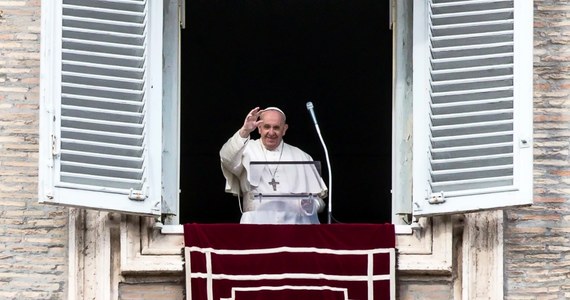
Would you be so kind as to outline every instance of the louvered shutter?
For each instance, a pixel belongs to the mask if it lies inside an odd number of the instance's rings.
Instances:
[[[496,0],[417,0],[414,7],[414,151],[413,155],[414,215],[419,216],[532,204],[532,1]]]
[[[42,15],[42,19],[53,17],[51,26],[44,25],[44,29],[50,27],[57,32],[51,38],[55,41],[42,40],[42,52],[43,66],[51,65],[50,80],[42,80],[42,105],[49,108],[47,117],[42,118],[42,126],[49,127],[50,137],[41,137],[41,150],[47,150],[49,156],[39,160],[49,169],[40,172],[41,179],[40,202],[52,203],[152,215],[160,214],[161,202],[161,109],[162,70],[161,66],[162,14],[161,1],[129,0],[65,0],[51,4],[55,6],[50,15]],[[46,83],[55,86],[46,88]]]

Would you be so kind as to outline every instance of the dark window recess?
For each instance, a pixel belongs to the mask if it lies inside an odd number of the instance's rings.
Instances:
[[[181,175],[180,221],[204,223],[239,223],[240,214],[237,198],[225,193],[218,153],[221,146],[241,125],[245,115],[254,106],[280,106],[287,114],[289,126],[285,141],[301,148],[322,162],[324,179],[328,183],[328,172],[323,148],[305,106],[307,101],[313,102],[321,131],[330,155],[333,177],[333,217],[339,223],[382,223],[391,221],[391,115],[392,33],[388,26],[388,5],[381,1],[231,1],[189,0],[187,4],[187,26],[182,32],[182,88]],[[327,222],[326,211],[319,217],[322,223]]]

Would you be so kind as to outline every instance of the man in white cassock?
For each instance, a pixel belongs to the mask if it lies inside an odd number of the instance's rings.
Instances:
[[[220,151],[221,165],[223,174],[226,179],[226,192],[243,197],[243,208],[240,223],[247,224],[319,224],[318,213],[324,209],[325,204],[322,199],[327,196],[328,190],[315,165],[310,163],[298,164],[292,162],[313,162],[312,157],[300,149],[284,142],[283,137],[288,129],[285,113],[277,107],[269,107],[263,110],[257,107],[248,112],[242,127],[222,146]],[[250,138],[250,133],[256,129],[260,132],[260,139],[254,140]]]

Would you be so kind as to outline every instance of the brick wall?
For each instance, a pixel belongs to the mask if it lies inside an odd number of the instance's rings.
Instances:
[[[67,235],[66,224],[67,210],[57,207],[48,207],[37,203],[38,116],[40,25],[40,0],[0,0],[0,299],[64,299],[66,273],[66,245]]]
[[[507,221],[505,235],[505,255],[506,299],[570,299],[569,267],[570,263],[570,172],[569,156],[570,130],[570,1],[535,0],[534,59],[534,139],[535,143],[534,184],[534,205],[529,208],[507,211]]]

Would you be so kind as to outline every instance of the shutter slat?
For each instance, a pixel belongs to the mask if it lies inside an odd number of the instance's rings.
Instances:
[[[70,28],[89,28],[95,30],[104,30],[110,32],[122,33],[135,34],[142,34],[145,28],[145,24],[141,23],[140,24],[129,22],[124,22],[118,21],[89,18],[69,16],[64,16],[63,21],[63,26]]]
[[[438,81],[438,85],[442,82],[448,82],[452,83],[461,80],[477,80],[482,81],[486,78],[512,78],[512,74],[513,64],[499,64],[501,65],[473,67],[452,69],[434,69],[432,72],[433,80]]]
[[[463,126],[459,125],[447,126],[443,126],[436,128],[432,128],[433,132],[432,137],[453,136],[471,135],[474,134],[490,133],[500,131],[512,131],[513,127],[512,122],[504,121],[506,122],[496,122],[478,123],[474,123],[470,125]]]
[[[107,121],[111,121],[129,123],[142,123],[145,114],[138,112],[118,111],[114,110],[110,110],[78,106],[62,105],[62,111],[64,111],[67,116],[78,118],[93,119]]]
[[[449,147],[434,149],[432,149],[432,152],[437,155],[439,153],[446,154],[444,153],[448,153],[451,155],[448,157],[452,157],[454,151],[465,151],[467,150],[472,152],[477,155],[477,152],[482,152],[482,150],[493,148],[502,147],[512,147],[512,142],[504,142],[506,143],[486,144],[482,144],[465,146],[455,147]]]
[[[500,120],[496,121],[482,122],[478,123],[474,122],[459,124],[448,125],[444,125],[436,126],[432,127],[432,131],[435,133],[439,131],[452,130],[459,130],[472,127],[481,127],[479,128],[488,127],[495,127],[499,128],[502,125],[510,125],[512,124],[512,120]],[[436,137],[436,134],[432,135]],[[460,134],[465,134],[463,133],[457,133]],[[499,131],[497,130],[492,130],[495,131]]]
[[[511,143],[513,135],[513,131],[503,131],[501,132],[497,132],[474,134],[467,134],[455,136],[440,136],[432,137],[432,141],[431,144],[434,149],[438,149],[446,147],[458,147],[470,145],[476,145],[480,144],[482,145],[502,143]]]
[[[60,175],[63,184],[60,186],[65,187],[77,188],[77,185],[83,185],[83,189],[98,189],[101,187],[105,187],[105,191],[119,193],[125,193],[125,190],[135,189],[139,191],[142,187],[142,182],[139,180],[120,178],[111,178],[104,176],[96,176],[87,174],[77,173],[61,172]]]
[[[465,57],[455,57],[435,59],[432,62],[432,70],[447,70],[462,69],[476,67],[498,65],[502,65],[509,64],[513,63],[513,59],[512,54],[498,53],[497,54],[483,55],[471,57],[463,56]]]
[[[449,40],[459,41],[470,40],[478,40],[482,41],[486,40],[486,37],[506,36],[510,36],[513,34],[513,30],[505,30],[503,31],[483,32],[459,34],[450,34],[438,36],[433,36],[431,40],[432,44]],[[463,42],[462,45],[466,45]],[[481,44],[486,44],[485,42]]]
[[[85,129],[89,129],[101,131],[107,131],[119,133],[132,134],[136,134],[143,135],[144,124],[137,124],[122,122],[114,122],[94,120],[88,120],[79,118],[67,117],[62,117],[61,124],[62,122],[62,130],[65,130],[66,127],[73,128]]]
[[[443,126],[470,123],[470,124],[482,122],[489,122],[501,120],[511,120],[513,115],[513,109],[503,109],[501,110],[494,110],[472,111],[461,113],[454,113],[434,115],[432,119],[432,126],[436,127],[439,126]]]
[[[436,49],[432,49],[432,53],[437,55],[437,54],[454,51],[465,50],[481,49],[483,50],[487,49],[491,49],[491,53],[508,53],[513,54],[507,49],[503,51],[495,50],[493,51],[492,49],[504,49],[504,47],[510,47],[511,50],[514,44],[511,40],[506,42],[493,44],[479,45],[461,45],[450,47],[441,47]],[[461,59],[466,56],[470,57],[475,55],[461,55]],[[436,58],[438,57],[433,57]]]
[[[513,98],[499,98],[497,99],[476,100],[468,101],[451,102],[443,103],[432,103],[431,108],[435,115],[441,115],[457,113],[462,113],[476,111],[500,110],[505,109],[513,109]]]
[[[490,71],[508,69],[512,69],[513,65],[514,64],[510,63],[508,64],[493,65],[481,66],[470,67],[459,69],[441,69],[437,70],[437,69],[432,70],[432,74],[436,75],[440,75],[453,74],[454,77],[458,73],[471,73],[483,71]]]
[[[512,164],[499,164],[501,165],[485,166],[481,166],[469,168],[446,169],[444,170],[432,170],[431,173],[433,177],[439,176],[449,178],[451,178],[447,180],[452,180],[454,176],[464,177],[477,176],[482,176],[482,178],[488,177],[483,173],[488,172],[512,172]]]
[[[114,166],[118,167],[127,168],[134,170],[142,168],[143,160],[141,157],[122,156],[116,155],[107,155],[99,153],[88,153],[77,151],[69,150],[65,150],[61,152],[61,154],[64,160],[70,162],[74,162],[78,163],[81,162],[86,163],[91,165],[110,166]]]
[[[64,3],[63,8],[64,15],[69,15],[79,17],[100,19],[103,20],[119,21],[124,22],[140,23],[144,22],[145,16],[144,11],[137,11],[130,9],[123,9],[105,8],[89,6],[65,4]],[[139,5],[132,5],[128,8],[139,8]],[[102,3],[101,1],[98,3]]]
[[[443,174],[437,173],[440,169],[448,171],[452,174],[458,175],[463,170],[477,170],[477,168],[485,167],[490,166],[506,166],[505,168],[510,169],[508,166],[512,166],[513,162],[512,156],[508,157],[500,157],[483,159],[469,160],[450,162],[443,162],[440,164],[433,165],[432,175],[436,177],[439,175],[445,175]],[[443,180],[443,178],[439,178],[439,180]]]
[[[506,98],[484,99],[477,99],[469,101],[446,102],[440,103],[431,103],[432,109],[441,109],[459,107],[467,106],[482,105],[490,105],[504,103],[512,104],[513,98],[511,97],[504,97]]]
[[[444,113],[438,114],[433,116],[432,120],[438,120],[443,121],[451,119],[464,118],[470,118],[472,119],[481,116],[487,116],[512,115],[513,109],[509,108],[507,109],[481,110],[469,110],[465,112],[458,112],[452,111],[448,113]],[[494,120],[503,119],[500,117],[495,118],[489,118]]]
[[[80,73],[72,72],[66,72],[62,72],[62,77],[66,82],[74,84],[80,84],[94,86],[99,86],[107,88],[113,88],[127,90],[141,90],[144,86],[144,80],[128,78],[123,78],[115,76],[104,76],[93,74]]]
[[[460,147],[450,147],[446,149],[437,149],[441,151],[434,151],[432,154],[432,160],[452,159],[459,158],[474,158],[480,156],[484,156],[502,154],[508,153],[513,151],[512,143],[497,143],[490,147],[476,147],[472,145],[468,147],[464,146]]]
[[[451,172],[456,172],[456,170],[461,169],[465,169],[472,168],[493,166],[500,165],[512,165],[513,161],[513,155],[509,153],[497,153],[499,154],[481,155],[466,157],[468,156],[453,158],[434,159],[432,165],[432,171],[447,171],[454,170]]]
[[[83,162],[91,160],[100,159],[114,160],[123,162],[127,164],[134,165],[138,165],[143,163],[143,159],[141,157],[125,156],[110,154],[96,153],[90,152],[86,152],[71,150],[61,150],[62,155],[75,156],[75,162]],[[125,167],[127,166],[116,166],[119,167]],[[134,167],[126,167],[128,168],[132,168]],[[85,161],[82,159],[85,158]]]
[[[493,21],[504,19],[511,19],[513,16],[513,9],[504,9],[502,10],[493,11],[493,13],[478,12],[464,13],[454,13],[438,15],[432,15],[431,24],[435,26],[443,24],[464,23],[473,23]],[[467,16],[470,19],[466,19]]]
[[[462,196],[467,195],[478,195],[497,192],[513,190],[511,186],[513,183],[513,176],[498,176],[496,177],[480,178],[465,180],[459,180],[440,182],[432,184],[434,192],[444,192],[446,197]]]
[[[432,38],[432,47],[454,47],[460,45],[490,45],[498,43],[502,43],[513,40],[513,35],[512,31],[508,31],[492,34],[486,35],[480,34],[460,36],[454,37],[456,38],[450,37]]]
[[[461,164],[465,163],[482,161],[500,159],[512,159],[513,156],[512,153],[500,153],[502,154],[488,155],[482,155],[475,157],[462,157],[452,158],[436,159],[432,160],[432,166],[447,164]],[[436,170],[440,169],[440,167],[435,167],[432,169]]]
[[[143,79],[144,72],[141,68],[137,68],[124,66],[114,66],[113,70],[107,66],[109,65],[86,62],[62,60],[62,71],[65,71],[73,73],[78,73],[98,75],[121,78],[139,79]]]
[[[120,167],[105,165],[100,163],[94,164],[90,164],[81,162],[79,163],[71,161],[62,162],[61,167],[62,172],[85,174],[90,175],[107,177],[116,178],[122,178],[136,180],[141,180],[143,175],[142,176],[142,171],[139,167],[138,169]]]
[[[66,0],[65,4],[69,5],[73,5],[77,6],[82,9],[100,9],[104,8],[109,9],[126,11],[141,12],[145,10],[146,6],[146,0]]]
[[[73,38],[63,38],[62,41],[63,47],[67,49],[99,53],[105,53],[117,55],[132,56],[140,57],[140,56],[144,55],[144,46],[133,45],[116,43],[110,42],[103,42],[88,40]]]
[[[141,68],[144,63],[144,57],[139,56],[127,55],[121,55],[109,53],[101,53],[93,52],[88,50],[84,50],[62,49],[62,56],[65,61],[75,61],[87,63],[89,62],[99,64],[113,66],[124,66],[128,67]]]
[[[491,87],[497,87],[512,86],[513,82],[513,75],[504,75],[502,76],[489,77],[479,78],[472,78],[452,80],[441,80],[437,82],[432,83],[432,91],[435,93],[442,92],[455,91],[459,90],[461,91],[468,90],[487,89]],[[441,78],[446,76],[437,77],[438,76],[434,76],[434,78]]]
[[[512,1],[505,1],[505,5],[491,10],[489,5],[474,7],[469,7],[469,5],[461,5],[470,3],[466,3],[456,2],[460,5],[444,5],[440,3],[431,3],[432,9],[431,20],[434,21],[445,19],[449,20],[455,18],[463,22],[479,22],[481,16],[488,16],[495,17],[489,20],[501,20],[500,15],[508,13],[511,14],[515,11],[512,7]],[[498,1],[491,1],[492,3],[496,3]],[[507,20],[511,18],[503,18]]]
[[[119,144],[115,144],[95,141],[72,139],[64,138],[66,139],[62,139],[62,151],[67,150],[74,150],[83,152],[96,153],[124,156],[141,157],[144,150],[142,146],[138,146]]]
[[[94,86],[82,84],[66,83],[62,83],[62,92],[73,95],[81,95],[86,96],[107,98],[116,99],[122,99],[136,101],[143,101],[144,91],[142,90],[132,90],[116,88],[108,87]]]
[[[68,89],[70,93],[76,95],[72,92],[76,92],[81,89],[90,90],[95,90],[98,96],[104,95],[100,93],[117,93],[123,95],[127,95],[127,100],[131,100],[131,97],[136,97],[141,101],[144,94],[144,90],[133,90],[122,88],[109,87],[86,84],[65,83],[62,86],[63,89]],[[105,98],[113,98],[113,97],[102,96]],[[79,91],[78,95],[83,95]],[[89,96],[96,96],[94,95],[86,95]],[[118,97],[114,97],[120,99],[122,99]]]
[[[127,112],[140,112],[143,107],[143,103],[136,101],[129,101],[96,97],[92,97],[88,96],[80,95],[62,94],[62,104],[65,105],[78,106],[90,108],[95,108],[111,110],[117,110]]]
[[[452,141],[460,139],[464,139],[467,140],[472,139],[472,140],[480,138],[489,138],[506,135],[512,135],[514,131],[495,131],[493,132],[488,133],[468,134],[462,134],[455,136],[435,136],[431,137],[431,141],[434,142],[441,142]]]
[[[508,54],[512,55],[514,43],[512,42],[504,42],[491,44],[481,45],[483,44],[475,45],[462,45],[446,47],[436,48],[438,49],[432,49],[432,57],[434,60],[439,59],[445,59],[454,58],[459,59],[467,57],[479,57],[487,55],[493,55],[497,56],[500,54]]]
[[[103,132],[95,130],[89,130],[74,128],[66,128],[62,133],[61,138],[71,140],[79,140],[97,142],[108,144],[121,144],[129,146],[142,146],[143,139],[140,135],[136,135],[119,133],[107,132]]]
[[[465,99],[460,96],[470,94],[475,94],[475,95],[479,94],[487,93],[488,95],[492,93],[497,93],[493,95],[503,95],[505,94],[500,92],[508,92],[508,96],[512,96],[512,87],[492,87],[488,88],[473,90],[456,91],[440,92],[436,92],[432,93],[432,97],[437,99],[437,97],[453,96],[457,96],[458,101],[463,101],[461,100]]]
[[[475,168],[460,169],[441,171],[431,171],[431,176],[434,182],[438,182],[443,183],[448,181],[465,180],[472,180],[482,178],[496,177],[511,176],[513,175],[513,165],[511,164],[509,165],[505,165],[491,166]]]
[[[491,30],[498,28],[500,29],[506,26],[511,26],[514,24],[513,20],[507,19],[503,20],[497,20],[482,22],[456,23],[445,24],[437,25],[432,25],[432,30],[438,33],[443,35],[450,34],[454,34],[454,32],[462,32],[466,33],[474,31],[485,31],[485,28],[492,26]]]
[[[81,40],[105,43],[112,44],[116,44],[138,46],[142,46],[144,42],[144,37],[139,34],[131,34],[108,31],[89,29],[75,28],[63,27],[63,37],[70,40]]]

